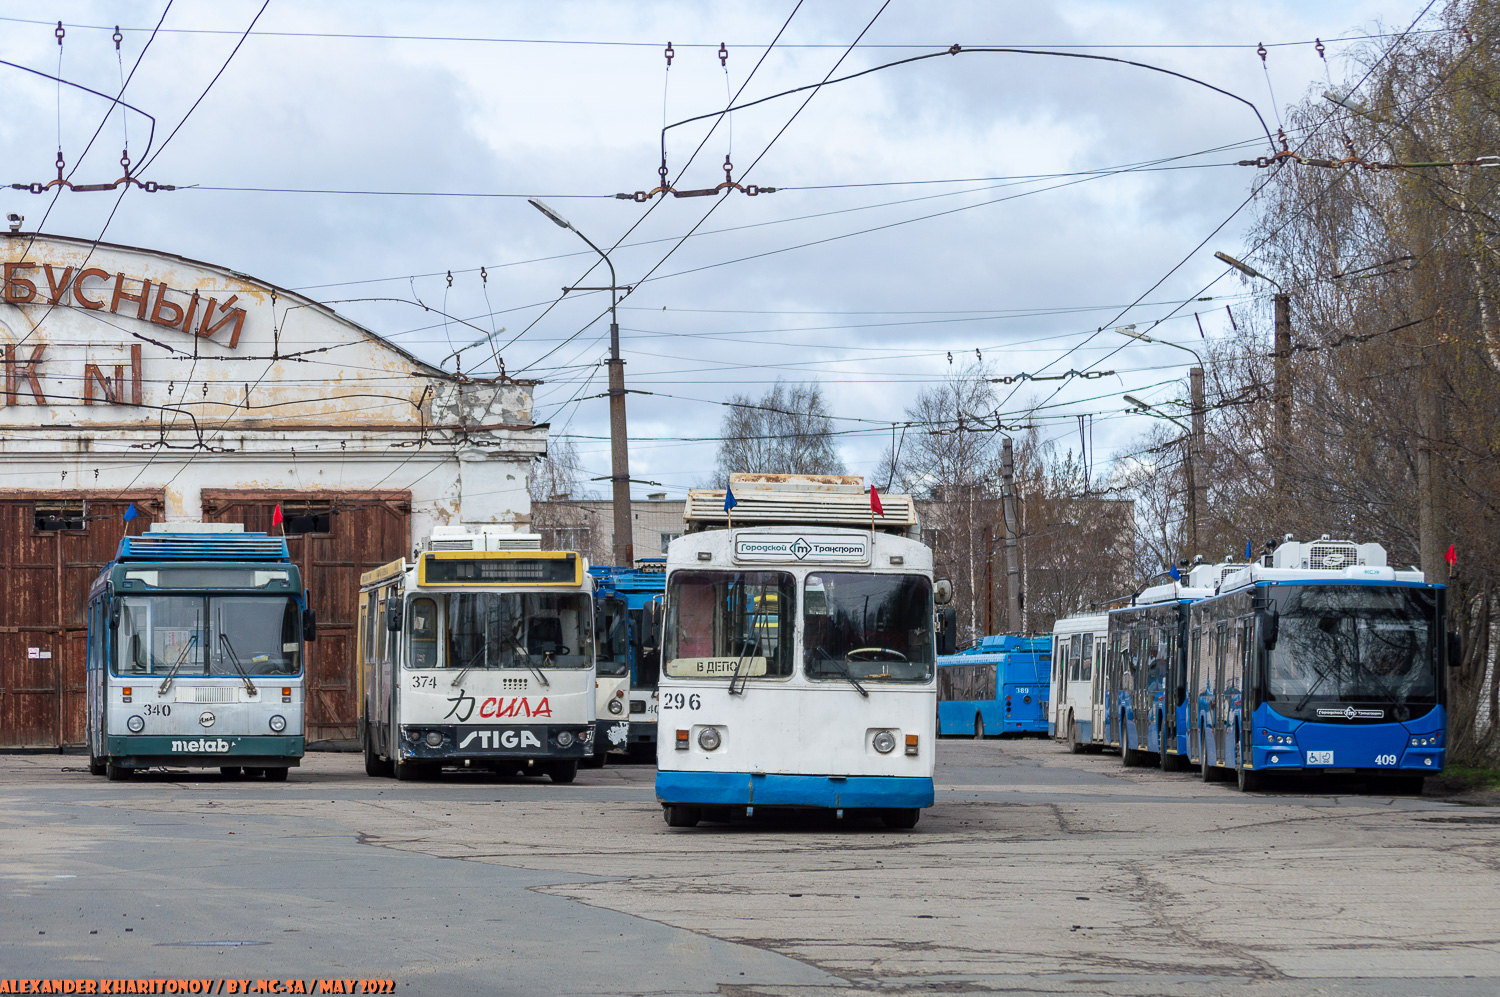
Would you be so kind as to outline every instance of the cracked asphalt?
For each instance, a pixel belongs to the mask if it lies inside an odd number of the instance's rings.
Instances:
[[[1494,995],[1500,986],[1500,811],[1432,797],[1392,798],[1340,784],[1307,783],[1249,795],[1186,775],[1122,768],[1117,755],[1072,755],[1047,741],[940,741],[937,802],[913,832],[892,832],[873,822],[785,816],[673,831],[660,818],[648,765],[584,771],[572,786],[457,772],[424,784],[365,778],[358,755],[311,754],[285,784],[220,779],[217,773],[159,772],[120,784],[89,776],[78,755],[0,755],[0,978],[390,978],[398,993],[831,995],[852,994]]]

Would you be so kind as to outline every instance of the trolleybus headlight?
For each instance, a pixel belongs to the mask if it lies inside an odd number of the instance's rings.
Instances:
[[[443,742],[443,736],[441,732],[435,731],[430,731],[425,736],[425,740],[428,745],[435,748],[440,746]]]
[[[286,719],[280,715],[274,715],[269,718],[269,728],[274,732],[279,733],[285,730],[286,726]]]
[[[558,733],[556,737],[557,744],[562,748],[569,748],[574,742],[575,738],[572,732],[565,730]]]
[[[700,730],[698,737],[698,743],[701,748],[706,751],[712,751],[718,748],[721,743],[721,738],[719,733],[714,727],[705,727]]]
[[[126,724],[129,731],[133,733],[139,733],[144,729],[145,723],[144,718],[138,715],[134,715],[129,717]]]
[[[879,752],[883,754],[887,754],[893,751],[896,745],[896,737],[889,731],[878,731],[873,738],[873,747]]]
[[[622,713],[624,708],[622,699],[617,698],[613,698],[609,701],[607,709],[612,714],[618,715]]]

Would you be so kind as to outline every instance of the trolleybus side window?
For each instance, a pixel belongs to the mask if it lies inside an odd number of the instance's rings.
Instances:
[[[925,682],[933,675],[932,591],[930,582],[924,576],[825,572],[807,575],[804,592],[804,641],[806,674],[814,680],[843,680],[849,678],[872,681]]]
[[[438,635],[439,629],[437,604],[432,598],[420,597],[412,600],[409,607],[410,626],[410,667],[421,669],[439,667],[438,648]]]
[[[1081,681],[1091,681],[1092,675],[1092,666],[1094,654],[1094,637],[1092,633],[1083,635],[1082,640],[1081,668],[1079,677]]]
[[[670,677],[715,678],[785,676],[792,674],[792,639],[796,601],[795,579],[787,572],[766,571],[683,570],[672,573],[668,582],[668,614],[663,671]]]
[[[1069,662],[1068,681],[1080,681],[1082,634],[1073,634],[1069,641]]]

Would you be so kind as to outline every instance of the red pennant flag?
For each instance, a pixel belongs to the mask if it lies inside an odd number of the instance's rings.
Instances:
[[[1443,557],[1451,569],[1455,567],[1457,559],[1455,545],[1451,544]]]
[[[872,484],[870,487],[870,501],[873,514],[878,515],[883,517],[884,513],[878,494],[876,487]]]
[[[273,511],[272,520],[272,525],[274,526],[283,523],[283,514],[280,504],[278,503]]]

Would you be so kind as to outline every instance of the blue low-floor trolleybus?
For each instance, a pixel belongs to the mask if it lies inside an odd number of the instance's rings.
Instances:
[[[1455,653],[1445,628],[1445,586],[1424,581],[1421,571],[1391,569],[1382,546],[1327,538],[1311,542],[1284,541],[1271,554],[1224,577],[1216,595],[1193,604],[1189,614],[1189,749],[1205,779],[1235,777],[1241,790],[1261,789],[1277,773],[1306,772],[1378,780],[1398,792],[1420,792],[1425,777],[1443,771],[1446,747],[1445,687],[1448,662]]]
[[[1107,644],[1108,618],[1105,613],[1089,613],[1060,618],[1055,623],[1052,638],[1051,668],[1048,697],[1047,731],[1052,737],[1067,744],[1073,753],[1102,749],[1108,742],[1105,722],[1110,698],[1105,661]]]
[[[600,639],[598,730],[605,743],[595,745],[596,756],[602,760],[604,752],[655,759],[658,705],[657,683],[659,678],[666,558],[638,558],[633,568],[606,566],[590,567],[596,586],[596,596],[609,637]]]
[[[821,808],[840,818],[851,811],[878,814],[890,827],[911,828],[932,802],[936,714],[934,590],[931,550],[917,540],[915,505],[908,496],[883,496],[879,515],[858,477],[735,474],[728,490],[690,490],[685,514],[686,533],[668,546],[656,789],[668,825],[680,827],[778,808]],[[939,582],[941,597],[952,587]]]
[[[1119,747],[1123,765],[1134,766],[1156,763],[1166,772],[1188,768],[1187,721],[1187,653],[1186,640],[1188,609],[1195,602],[1213,594],[1214,586],[1225,573],[1241,565],[1199,564],[1192,566],[1185,578],[1176,577],[1133,594],[1128,605],[1108,611],[1107,689],[1111,692],[1111,708],[1106,719],[1106,742]]]
[[[997,635],[984,637],[974,646],[952,655],[940,655],[937,660],[938,704],[938,735],[983,737],[1007,734],[1047,733],[1048,685],[1051,656],[1051,638]]]
[[[444,766],[479,767],[510,774],[547,775],[555,782],[573,782],[581,759],[592,756],[595,727],[595,662],[592,584],[585,560],[575,552],[539,550],[539,536],[502,530],[438,527],[420,544],[412,561],[401,559],[362,575],[359,598],[358,657],[360,724],[367,774],[407,780],[434,777]]]
[[[219,767],[225,776],[251,775],[281,782],[304,755],[304,641],[315,639],[315,620],[284,537],[245,532],[239,524],[165,523],[121,540],[115,559],[104,567],[90,589],[87,608],[87,735],[90,771],[118,781],[151,766]]]

